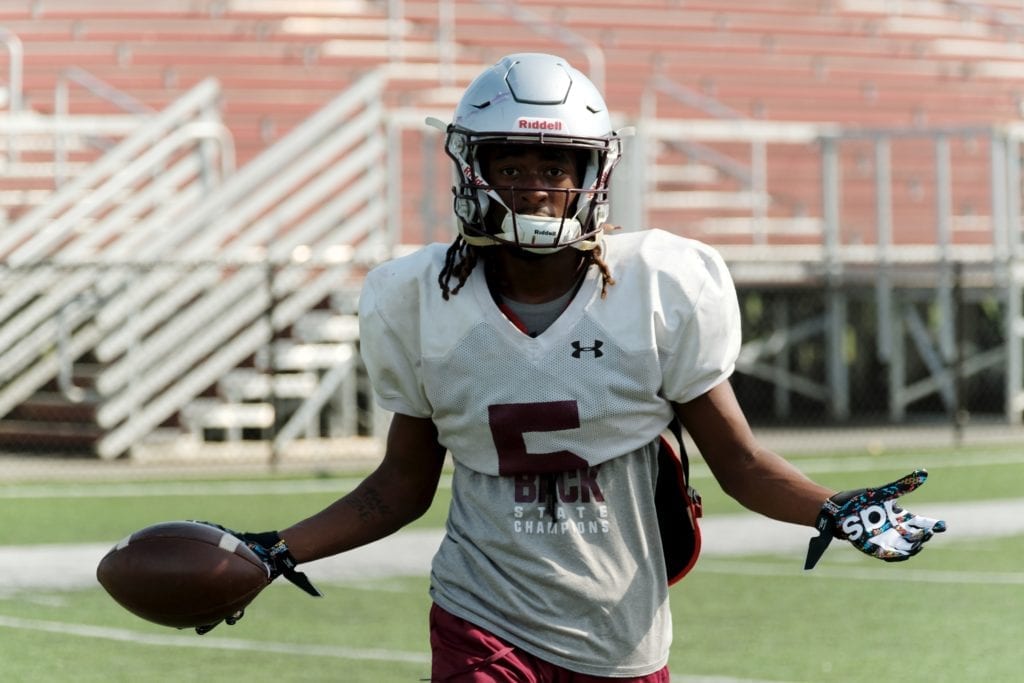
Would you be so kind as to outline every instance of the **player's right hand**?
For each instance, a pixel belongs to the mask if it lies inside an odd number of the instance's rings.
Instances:
[[[257,532],[238,532],[212,522],[201,522],[218,528],[230,534],[243,541],[264,563],[267,567],[271,581],[282,575],[288,580],[307,593],[315,597],[322,597],[322,593],[311,583],[304,573],[295,570],[297,563],[286,544],[277,531]]]
[[[263,562],[266,567],[271,581],[282,575],[289,581],[307,593],[315,597],[321,597],[322,593],[313,585],[305,574],[294,569],[297,563],[283,540],[276,531],[260,532],[238,532],[215,523],[205,521],[201,523],[216,527],[236,537],[246,544]],[[212,624],[196,627],[196,632],[203,636],[222,622],[218,621]],[[244,612],[240,611],[222,621],[231,626],[243,617]]]
[[[903,561],[917,554],[933,534],[946,531],[946,522],[918,515],[897,506],[897,498],[918,488],[927,478],[927,470],[917,470],[900,479],[880,487],[839,492],[825,501],[816,524],[820,535],[810,541],[805,569],[812,569],[834,536],[848,541],[861,552],[888,562]]]
[[[311,583],[305,574],[296,570],[297,563],[284,541],[275,530],[265,532],[232,532],[252,549],[268,567],[271,580],[283,575],[289,581],[310,595],[317,597],[322,597],[322,593]]]
[[[224,619],[205,625],[195,627],[195,630],[198,635],[204,635],[223,622],[229,625],[234,625],[237,621],[241,619],[244,614],[244,610],[239,610],[239,611]]]

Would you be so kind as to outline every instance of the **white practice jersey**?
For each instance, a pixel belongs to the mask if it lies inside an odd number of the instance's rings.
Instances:
[[[456,466],[446,537],[432,565],[432,595],[441,607],[497,634],[548,661],[579,672],[602,676],[640,676],[664,666],[671,638],[665,571],[652,494],[657,474],[656,441],[673,417],[671,402],[689,402],[727,378],[733,370],[740,343],[739,311],[732,279],[717,252],[703,244],[656,230],[605,236],[602,254],[616,281],[602,300],[599,269],[591,268],[575,297],[555,322],[535,339],[523,333],[502,314],[489,292],[482,268],[475,269],[462,290],[445,302],[437,284],[447,245],[433,245],[375,268],[366,279],[360,303],[361,351],[380,404],[390,411],[432,419]]]

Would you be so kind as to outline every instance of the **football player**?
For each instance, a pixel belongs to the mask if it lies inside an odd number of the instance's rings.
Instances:
[[[778,520],[817,527],[805,565],[810,568],[833,537],[845,538],[869,555],[888,561],[907,560],[946,524],[902,510],[895,499],[924,482],[924,470],[881,488],[837,492],[811,481],[787,461],[758,444],[729,384],[740,347],[740,315],[732,279],[722,258],[710,246],[658,230],[614,232],[608,224],[608,183],[623,146],[601,95],[586,77],[557,56],[511,54],[480,75],[467,89],[446,132],[445,148],[457,169],[454,204],[460,232],[452,245],[433,245],[376,267],[366,278],[360,301],[361,350],[380,405],[394,413],[382,463],[358,488],[322,511],[280,532],[240,535],[263,552],[275,573],[294,573],[294,566],[380,539],[425,513],[432,501],[447,452],[454,462],[452,501],[444,539],[433,560],[431,580],[432,681],[666,681],[671,634],[668,586],[692,566],[699,548],[699,499],[687,483],[679,427],[688,431],[721,487],[746,507]]]

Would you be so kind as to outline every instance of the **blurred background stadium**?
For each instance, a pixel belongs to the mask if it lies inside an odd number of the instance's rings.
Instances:
[[[541,51],[564,55],[603,88],[618,125],[637,127],[613,184],[612,222],[628,229],[659,227],[717,245],[732,268],[741,296],[746,338],[734,384],[756,426],[810,436],[804,444],[835,447],[838,434],[929,433],[939,439],[1024,438],[1024,350],[1021,143],[1024,131],[1024,4],[1018,0],[660,0],[622,1],[357,0],[0,0],[0,449],[7,470],[27,460],[58,468],[75,462],[277,464],[375,457],[386,416],[375,411],[359,360],[356,307],[362,275],[374,264],[427,242],[453,239],[449,163],[425,116],[447,119],[469,79],[506,52]]]

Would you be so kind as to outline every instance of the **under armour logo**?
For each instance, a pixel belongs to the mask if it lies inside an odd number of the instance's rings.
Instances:
[[[599,358],[603,356],[603,352],[600,350],[603,345],[603,340],[595,339],[593,346],[582,346],[580,341],[575,341],[571,343],[573,348],[572,357],[579,359],[583,352],[592,352],[595,358]]]

